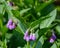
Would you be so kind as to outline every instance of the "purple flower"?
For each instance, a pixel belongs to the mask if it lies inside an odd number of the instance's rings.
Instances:
[[[13,2],[9,2],[10,6],[14,6],[14,3]]]
[[[24,39],[27,41],[29,41],[29,39],[28,30],[27,30],[24,35]]]
[[[53,33],[51,37],[50,38],[49,42],[52,43],[55,41],[56,37],[54,33]]]
[[[12,25],[13,24],[12,19],[9,19],[7,26],[10,25]]]
[[[28,31],[26,31],[24,35],[24,38],[25,40],[28,35]]]
[[[24,40],[28,41],[33,40],[37,39],[36,38],[35,34],[31,33],[29,36],[28,30],[27,30],[24,35]]]
[[[30,40],[29,36],[25,36],[25,40],[28,41]]]
[[[7,28],[9,28],[11,30],[15,28],[16,26],[15,22],[14,24],[12,20],[13,19],[9,19],[8,23],[7,24]]]
[[[14,6],[14,3],[10,1],[7,1],[9,6]]]
[[[54,42],[54,39],[52,38],[51,37],[49,42],[52,43]]]
[[[30,40],[35,40],[36,38],[35,34],[33,33],[31,33],[30,36]]]

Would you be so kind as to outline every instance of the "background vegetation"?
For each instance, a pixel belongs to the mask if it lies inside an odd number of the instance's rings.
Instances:
[[[50,0],[0,0],[0,48],[60,48],[60,7],[58,2],[60,1]],[[36,34],[36,40],[34,41],[30,41],[28,42],[23,39],[24,35],[24,34],[28,28],[29,30],[30,28],[30,32],[32,32]],[[15,29],[11,30],[6,27],[7,23],[9,19],[13,19],[14,22],[18,24],[17,25]],[[52,35],[52,33],[53,31],[56,36],[56,38],[53,43],[50,43],[49,40]]]

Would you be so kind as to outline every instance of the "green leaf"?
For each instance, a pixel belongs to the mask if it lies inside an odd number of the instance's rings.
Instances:
[[[28,5],[32,5],[34,2],[34,0],[24,0],[25,4]]]
[[[10,39],[11,38],[13,34],[6,33],[6,39]]]
[[[0,47],[2,45],[2,41],[0,39]]]
[[[26,30],[25,25],[24,27],[24,23],[23,25],[21,21],[19,21],[18,26],[22,33],[23,33],[23,35]]]
[[[60,48],[60,38],[59,40],[58,38],[56,43],[58,48]]]
[[[28,9],[24,9],[20,11],[20,15],[22,15],[31,9],[32,8],[26,8]]]
[[[59,34],[60,34],[60,26],[56,26],[56,29]]]
[[[57,46],[55,42],[51,47],[52,48],[57,48]]]
[[[49,27],[51,24],[55,19],[57,10],[56,9],[54,10],[50,13],[48,15],[52,17],[48,18],[40,23],[40,27],[41,29],[44,28]]]
[[[23,33],[23,35],[26,30],[26,28],[22,21],[17,19],[18,18],[13,17],[14,22],[18,23],[17,24],[17,28],[18,26],[17,30],[19,28],[21,33]]]
[[[43,45],[42,48],[50,48],[51,46],[51,42],[50,44],[48,40],[45,40]]]
[[[49,1],[51,2],[43,3],[38,3],[38,6],[36,7],[36,11],[39,11],[37,12],[42,11],[47,7],[53,3],[53,1]],[[43,12],[43,14],[44,14],[44,13]]]
[[[49,5],[45,6],[46,7],[42,9],[41,12],[41,16],[45,16],[50,13],[50,12],[54,10],[54,5],[52,4],[47,4]]]
[[[42,35],[39,40],[42,44],[43,46],[44,42],[44,39]]]
[[[44,29],[40,29],[38,33],[39,35],[40,38],[43,34],[44,36],[44,32],[45,33],[51,28],[42,28]]]
[[[20,14],[19,11],[15,10],[12,10],[12,12],[16,18],[19,18]]]
[[[9,3],[5,2],[4,1],[5,8],[7,11],[12,10],[12,7],[7,4]]]
[[[37,20],[31,23],[30,26],[32,28],[36,26],[42,22],[44,20],[48,18],[49,18],[49,16],[45,16],[45,17],[40,18]]]
[[[2,20],[0,18],[0,32],[2,30],[3,24]]]
[[[44,44],[44,40],[43,36],[41,36],[36,46],[36,48],[42,48],[43,42]]]
[[[26,42],[23,38],[24,35],[20,32],[15,30],[13,30],[13,34],[11,38],[10,37],[10,41],[8,45],[10,45],[8,46],[12,48],[12,46],[15,48],[20,47],[18,46],[23,47],[26,43]]]
[[[3,14],[4,12],[4,5],[0,5],[0,14]]]
[[[11,18],[13,17],[12,11],[10,10],[12,10],[11,6],[8,5],[7,2],[4,2],[6,12],[8,13],[8,17]]]
[[[43,33],[46,33],[49,29],[50,28],[46,28],[39,30],[38,35],[39,33],[39,35],[38,39],[34,42],[33,47],[34,48],[35,48],[41,36],[45,34]],[[43,45],[44,42],[45,41],[41,42]]]
[[[0,0],[0,3],[4,2],[6,0]]]

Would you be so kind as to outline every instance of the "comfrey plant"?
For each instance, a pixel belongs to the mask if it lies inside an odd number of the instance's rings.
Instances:
[[[12,30],[17,27],[16,26],[16,25],[11,18],[10,20],[9,18],[9,20],[6,26],[7,26],[8,29]]]
[[[60,16],[59,15],[60,11],[59,14],[54,3],[56,1],[52,0],[0,0],[0,48],[18,48],[16,47],[23,48],[56,48],[54,47],[59,48],[60,48]],[[55,30],[53,31],[52,32],[52,36],[51,34],[51,30]],[[57,9],[60,10],[60,8]],[[58,12],[58,16],[57,14]],[[5,23],[4,21],[5,19]]]

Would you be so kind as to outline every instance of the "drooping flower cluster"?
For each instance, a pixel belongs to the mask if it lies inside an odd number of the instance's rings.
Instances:
[[[52,43],[55,41],[56,37],[57,36],[53,33],[51,37],[50,38],[49,42]]]
[[[33,33],[31,33],[30,36],[30,40],[35,40],[36,38],[35,34]]]
[[[7,24],[7,28],[11,30],[15,28],[16,26],[16,24],[12,21],[14,20],[10,19],[9,20]]]
[[[24,35],[24,39],[27,41],[33,40],[33,42],[36,38],[35,34],[34,33],[30,33],[30,34],[29,36],[28,30],[27,30]]]

